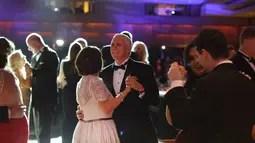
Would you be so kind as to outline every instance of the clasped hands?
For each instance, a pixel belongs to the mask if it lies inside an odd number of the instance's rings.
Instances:
[[[135,76],[133,76],[129,75],[126,79],[125,81],[126,85],[126,87],[128,87],[132,88],[137,91],[142,92],[144,91],[144,87],[137,81],[137,77]]]
[[[187,72],[184,67],[180,65],[176,62],[172,63],[169,69],[168,73],[168,77],[170,81],[181,80],[183,81],[185,78],[187,74]]]

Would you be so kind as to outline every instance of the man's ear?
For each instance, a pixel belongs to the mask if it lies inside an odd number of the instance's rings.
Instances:
[[[128,46],[127,51],[128,49],[129,54],[131,54],[131,52],[132,46]]]
[[[205,57],[209,56],[208,55],[208,52],[204,49],[201,50],[201,55]]]

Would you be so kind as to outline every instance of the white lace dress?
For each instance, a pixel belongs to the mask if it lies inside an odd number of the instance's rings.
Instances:
[[[98,119],[112,118],[112,112],[107,114],[104,113],[100,108],[97,102],[100,101],[105,101],[105,100],[113,98],[111,94],[108,90],[103,81],[100,77],[91,75],[89,75],[81,78],[77,85],[77,101],[80,106],[80,108],[83,112],[84,113],[84,117],[83,121],[79,121],[74,132],[73,139],[73,143],[120,143],[116,129],[116,128],[115,124],[113,120],[95,120]]]

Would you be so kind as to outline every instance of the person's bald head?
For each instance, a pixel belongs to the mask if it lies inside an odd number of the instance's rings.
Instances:
[[[45,44],[43,38],[41,37],[42,36],[36,33],[32,33],[28,35],[26,39],[26,43],[29,49],[29,51],[32,51],[34,53],[38,52],[42,48],[47,45]]]
[[[115,34],[111,42],[111,46],[110,51],[113,58],[118,64],[123,64],[121,63],[125,61],[125,60],[129,58],[132,46],[132,42],[131,42],[130,38],[123,34]]]
[[[130,39],[127,35],[120,33],[116,34],[115,34],[112,40],[117,37],[122,37],[124,40],[125,38],[125,40],[129,46],[130,44],[131,48],[133,44],[132,39]]]
[[[121,34],[123,34],[127,36],[129,38],[130,38],[131,41],[133,41],[133,35],[128,31],[122,31]]]

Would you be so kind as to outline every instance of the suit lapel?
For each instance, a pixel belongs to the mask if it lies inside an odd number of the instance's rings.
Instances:
[[[41,54],[38,60],[36,62],[36,57],[39,55],[34,56],[32,59],[34,63],[34,66],[32,65],[33,68],[37,68],[37,67],[42,59],[42,56],[45,51],[48,50],[47,47],[44,47],[44,49],[41,53],[40,51],[40,55]],[[38,53],[38,54],[39,54],[39,53]]]
[[[112,94],[115,98],[116,94],[114,90],[113,83],[113,75],[114,69],[113,71],[112,64],[109,68],[108,66],[108,69],[105,70],[107,70],[106,73],[105,77],[102,78],[105,80],[105,83],[108,89]]]
[[[126,86],[125,81],[128,75],[129,76],[131,74],[132,64],[132,60],[129,59],[128,62],[124,76],[122,80],[122,83],[120,88],[120,92],[124,90]]]
[[[32,56],[31,61],[31,67],[34,68],[35,68],[37,61],[36,60],[36,56]]]
[[[250,64],[249,63],[245,58],[245,56],[244,58],[240,52],[237,54],[239,54],[238,57],[239,55],[239,59],[240,61],[239,66],[243,66],[241,67],[247,71],[243,71],[248,73],[245,74],[253,74],[249,76],[253,76],[252,79],[254,76],[254,71]]]

